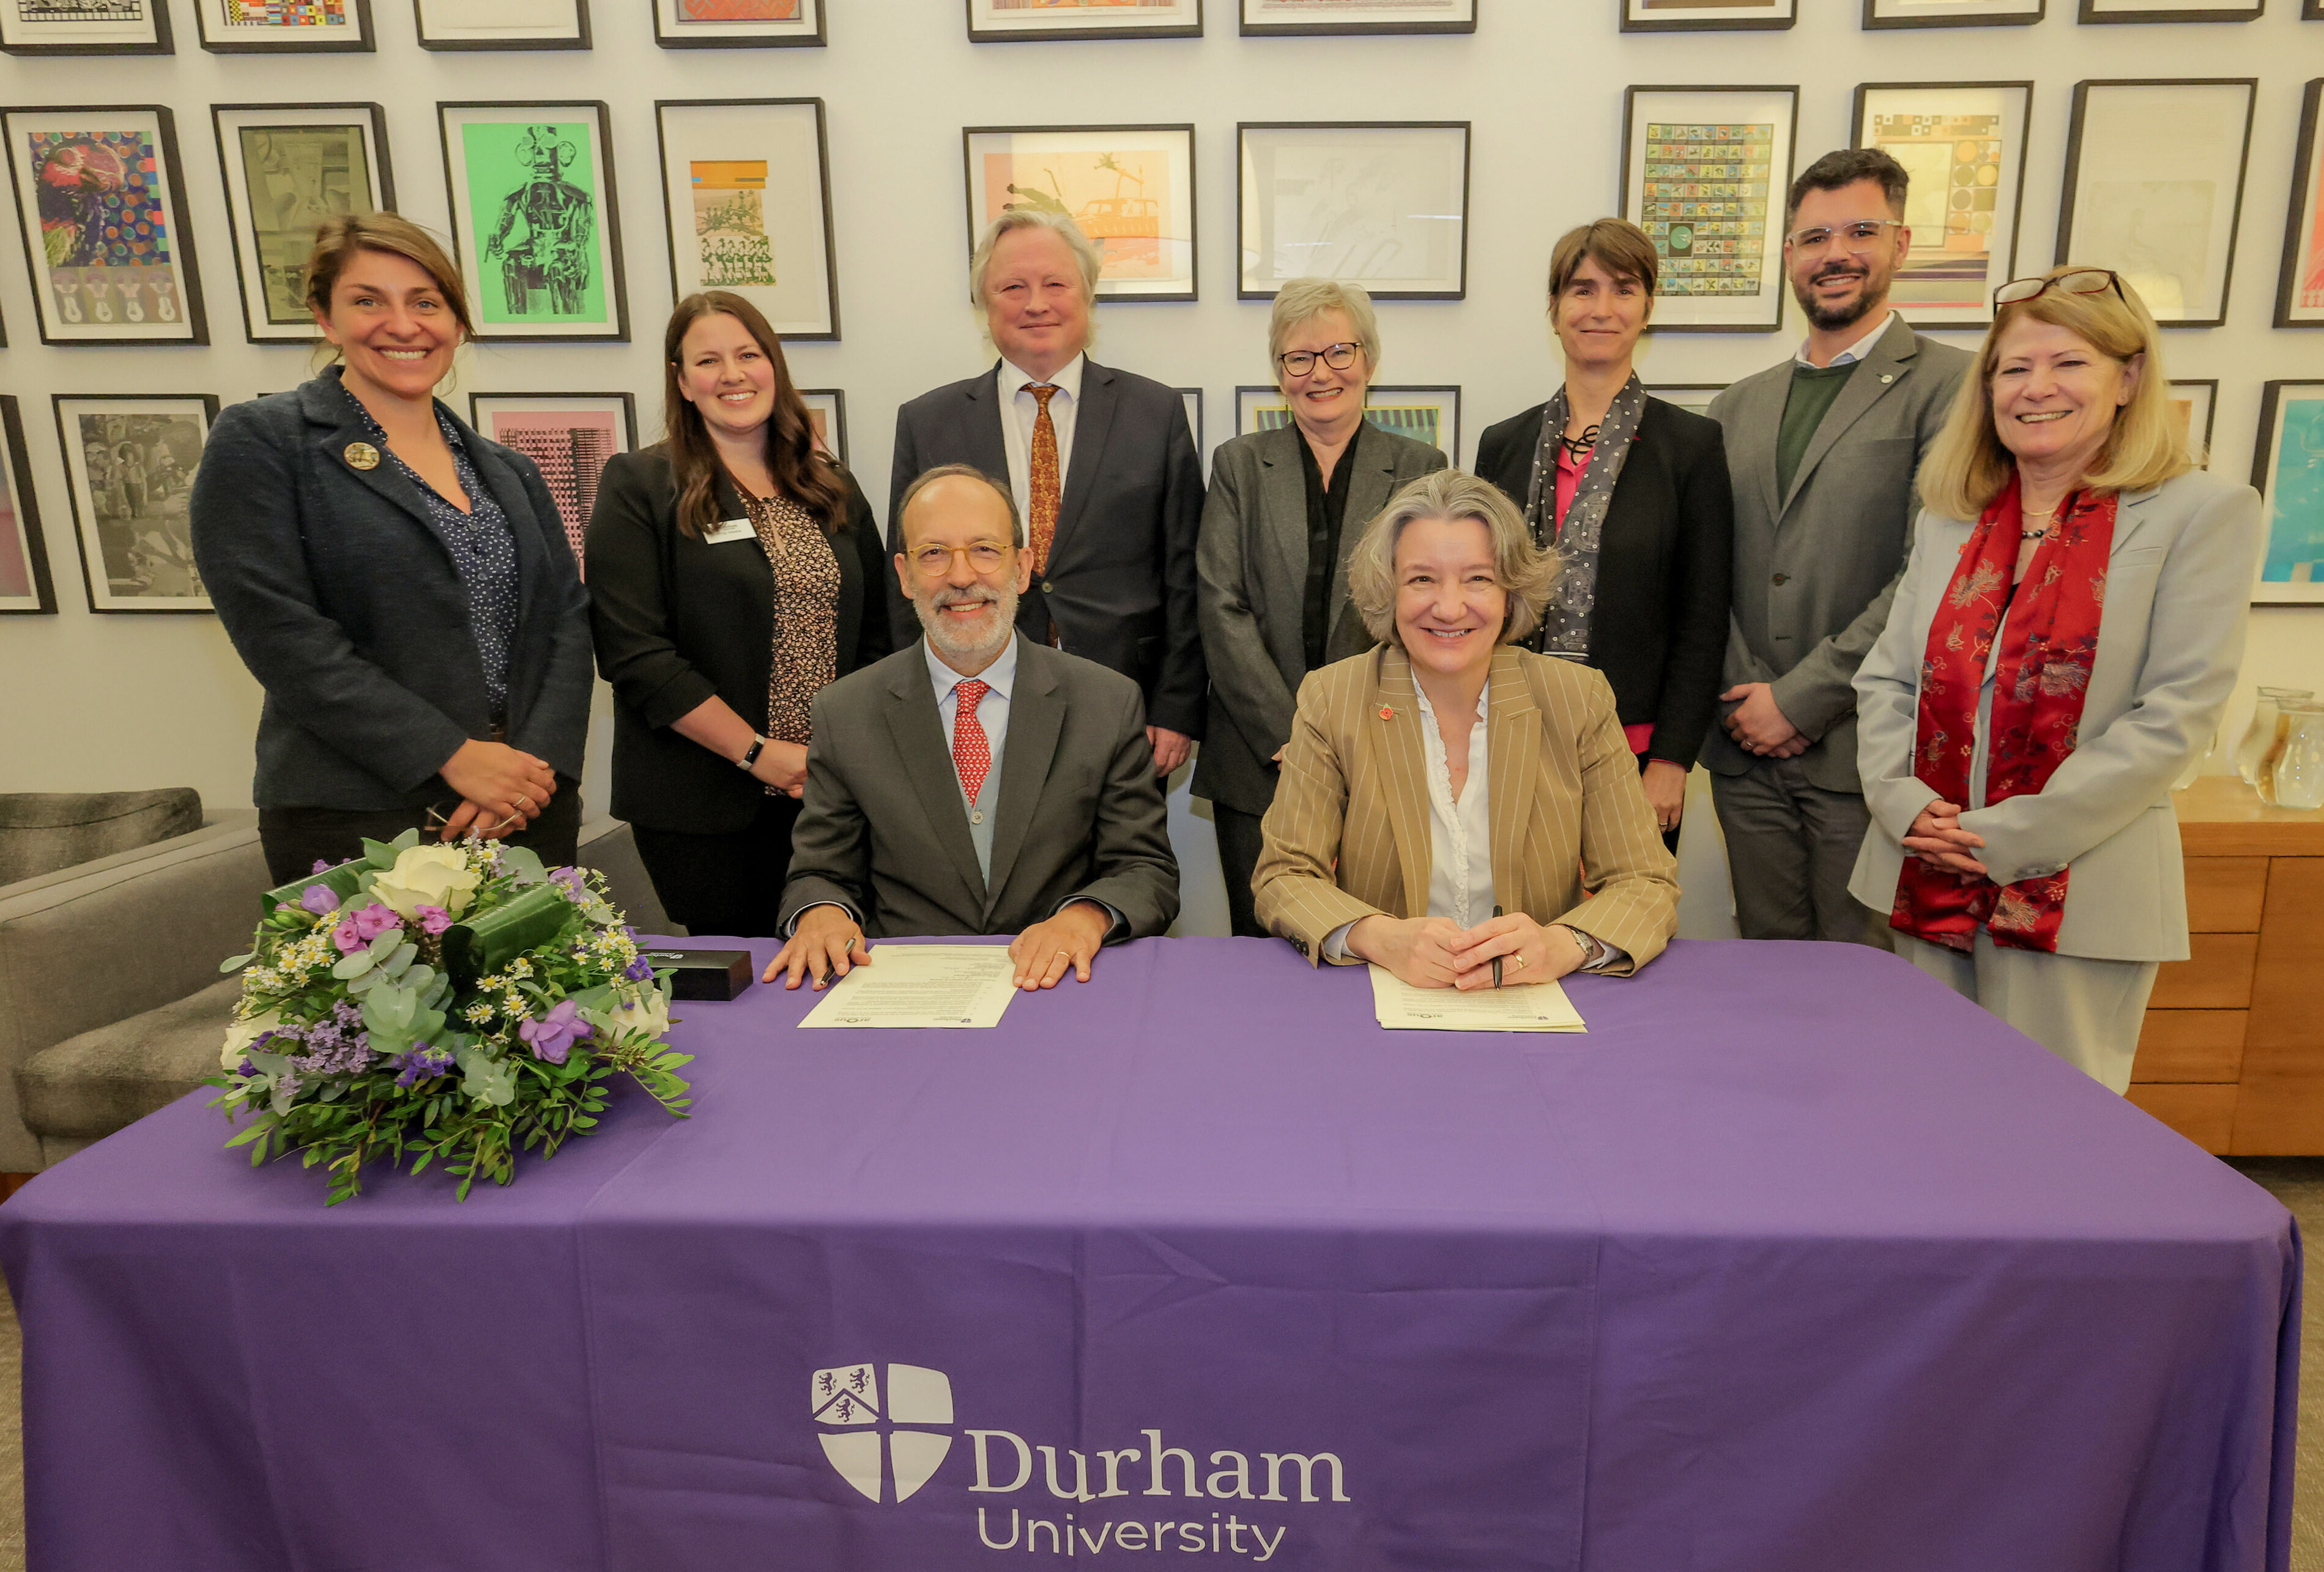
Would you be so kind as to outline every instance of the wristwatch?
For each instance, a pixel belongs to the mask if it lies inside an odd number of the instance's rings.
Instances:
[[[738,768],[746,772],[751,770],[767,744],[768,739],[754,734],[753,740],[744,754],[736,761]]]
[[[1586,932],[1563,924],[1554,925],[1563,927],[1573,939],[1582,952],[1582,961],[1578,970],[1585,971],[1600,964],[1609,953],[1607,947],[1600,941]]]

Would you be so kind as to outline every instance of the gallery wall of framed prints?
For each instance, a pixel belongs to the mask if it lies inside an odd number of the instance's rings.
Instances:
[[[205,795],[230,806],[248,793],[248,693],[221,631],[201,609],[177,542],[181,448],[216,408],[299,386],[316,368],[298,272],[318,217],[392,207],[445,235],[478,318],[448,403],[508,437],[573,455],[560,513],[577,530],[601,455],[653,442],[661,430],[661,335],[674,299],[701,287],[733,289],[770,317],[817,432],[885,516],[897,407],[992,363],[966,281],[977,227],[1012,203],[1064,209],[1094,236],[1102,260],[1093,358],[1179,389],[1204,457],[1281,402],[1269,385],[1268,313],[1284,281],[1315,272],[1363,282],[1379,303],[1378,414],[1470,464],[1478,431],[1548,397],[1561,372],[1542,298],[1551,248],[1576,223],[1623,212],[1661,241],[1663,280],[1638,370],[1650,391],[1691,409],[1793,353],[1806,327],[1782,268],[1784,184],[1825,151],[1877,145],[1906,166],[1911,241],[1894,298],[1910,323],[1953,345],[1976,346],[1997,285],[2065,261],[2109,266],[2161,316],[2174,410],[2218,476],[2265,479],[2273,580],[2256,583],[2252,661],[2307,661],[2261,681],[2324,678],[2324,617],[2301,574],[2324,509],[2303,479],[2324,457],[2314,420],[2324,291],[2324,0],[0,0],[0,130],[14,239],[0,239],[0,395],[16,399],[15,437],[0,446],[0,658],[64,673],[56,685],[0,685],[0,735],[133,702],[184,739]],[[48,786],[0,763],[0,791]],[[121,424],[91,455],[87,420]]]

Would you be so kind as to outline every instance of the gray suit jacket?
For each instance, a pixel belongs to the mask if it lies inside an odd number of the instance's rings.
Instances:
[[[2057,953],[2137,962],[2183,960],[2190,955],[2181,848],[2169,787],[2191,757],[2209,744],[2240,671],[2250,592],[2264,542],[2257,492],[2195,471],[2121,500],[2108,560],[2098,644],[2074,750],[2040,791],[1963,813],[1960,823],[1987,841],[1980,859],[2002,885],[2071,868]],[[1930,627],[1973,526],[1924,510],[1887,628],[1857,674],[1863,785],[1872,821],[1850,881],[1851,894],[1878,912],[1892,908],[1909,824],[1939,795],[1914,777],[1919,679]]]
[[[1263,814],[1272,801],[1278,774],[1271,758],[1290,738],[1297,689],[1305,676],[1304,623],[1308,555],[1306,493],[1295,426],[1234,437],[1216,449],[1197,548],[1198,606],[1211,692],[1209,721],[1192,786],[1194,794],[1248,814]],[[1330,592],[1326,664],[1363,652],[1375,642],[1347,602],[1346,563],[1365,528],[1403,484],[1447,467],[1442,450],[1365,424],[1341,461],[1351,466],[1340,546]]]
[[[1734,503],[1733,604],[1720,691],[1742,683],[1767,682],[1784,717],[1813,741],[1800,760],[1812,784],[1827,791],[1858,792],[1853,675],[1888,620],[1890,602],[1911,546],[1914,476],[1973,359],[1968,353],[1919,336],[1899,316],[1889,326],[1831,407],[1801,461],[1787,495],[1778,496],[1775,446],[1793,375],[1790,360],[1735,383],[1715,400],[1708,412],[1723,427]],[[1728,736],[1722,722],[1733,705],[1723,704],[1704,741],[1700,762],[1721,774],[1742,774],[1754,759]]]
[[[1179,910],[1178,879],[1138,688],[1128,677],[1019,637],[1017,678],[1001,757],[990,886],[982,875],[920,640],[824,688],[814,702],[807,779],[779,915],[785,928],[809,904],[837,901],[857,913],[870,937],[1015,933],[1050,916],[1070,899],[1088,897],[1110,906],[1126,920],[1116,939],[1163,934]]]

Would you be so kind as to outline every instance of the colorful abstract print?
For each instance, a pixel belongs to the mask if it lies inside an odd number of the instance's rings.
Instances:
[[[277,28],[302,28],[344,26],[347,23],[346,0],[225,0],[226,21],[231,25]]]
[[[29,133],[42,244],[59,315],[69,325],[177,321],[179,316],[171,244],[164,211],[160,162],[152,142],[141,131],[54,131]]]

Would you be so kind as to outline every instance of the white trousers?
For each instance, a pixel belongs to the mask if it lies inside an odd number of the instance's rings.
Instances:
[[[1898,932],[1895,934],[1899,954],[2117,1094],[2129,1085],[2143,1016],[2158,971],[2158,963],[2070,957],[1996,946],[1981,926],[1968,954]]]

